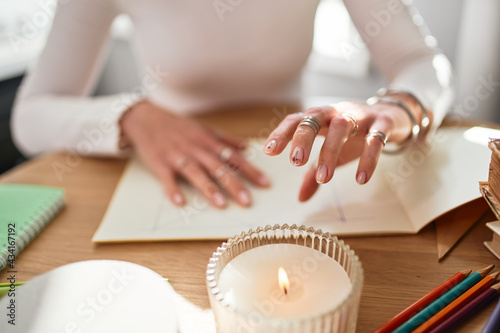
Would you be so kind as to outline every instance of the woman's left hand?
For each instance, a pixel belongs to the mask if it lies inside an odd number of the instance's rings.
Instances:
[[[406,113],[397,105],[381,102],[371,105],[363,103],[342,102],[328,106],[308,108],[304,114],[300,113],[288,115],[269,136],[264,148],[265,153],[272,156],[280,154],[291,140],[290,161],[294,166],[302,166],[309,160],[312,147],[316,134],[313,126],[300,124],[304,117],[314,117],[320,124],[319,134],[326,137],[320,152],[317,165],[307,171],[299,193],[299,201],[306,201],[315,193],[319,185],[328,182],[332,179],[336,167],[347,163],[359,157],[360,159],[355,177],[358,184],[364,184],[369,181],[374,171],[385,143],[383,139],[384,134],[388,142],[400,143],[406,140],[411,134],[412,122]],[[382,135],[371,135],[367,137],[368,132],[380,131]]]

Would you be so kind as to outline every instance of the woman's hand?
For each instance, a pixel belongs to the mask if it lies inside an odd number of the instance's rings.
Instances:
[[[244,146],[243,142],[224,135],[219,135],[208,128],[190,119],[174,115],[146,100],[134,105],[123,117],[120,123],[125,138],[152,172],[159,178],[167,195],[174,204],[181,206],[187,202],[178,185],[177,177],[181,176],[200,191],[214,207],[222,208],[226,206],[227,200],[224,193],[228,193],[236,202],[243,206],[251,206],[251,196],[241,178],[245,178],[254,184],[264,187],[270,186],[269,180],[264,174],[249,163],[239,152]]]
[[[314,124],[310,125],[299,124],[304,117],[308,116],[316,118],[320,124],[319,134],[326,137],[320,152],[317,165],[307,171],[299,193],[299,201],[306,201],[314,194],[320,184],[329,182],[332,178],[336,167],[347,163],[359,157],[360,159],[355,177],[358,184],[364,184],[369,181],[374,171],[385,143],[383,139],[384,133],[388,142],[400,143],[404,141],[410,136],[413,124],[406,112],[396,105],[388,103],[378,103],[371,105],[360,103],[343,102],[327,106],[310,108],[303,114],[292,114],[286,117],[281,123],[270,135],[264,148],[266,154],[273,156],[281,153],[291,140],[290,161],[294,166],[302,166],[308,161],[316,134],[314,130]],[[366,135],[375,131],[379,131],[378,135]],[[416,115],[418,124],[420,116]]]

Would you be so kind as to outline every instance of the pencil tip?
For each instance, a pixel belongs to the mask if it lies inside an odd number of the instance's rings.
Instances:
[[[496,265],[492,264],[478,271],[479,275],[480,273],[482,277],[486,276],[486,274],[487,274],[491,271],[492,271],[495,266]]]

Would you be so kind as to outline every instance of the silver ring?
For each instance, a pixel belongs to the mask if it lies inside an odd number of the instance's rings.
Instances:
[[[182,156],[184,157],[179,158],[176,163],[177,169],[180,170],[184,168],[188,163],[189,162],[189,158],[186,156]]]
[[[227,147],[224,147],[219,154],[219,159],[224,163],[228,162],[231,157],[232,157],[233,151],[231,148]]]
[[[371,137],[376,137],[380,139],[382,141],[383,145],[384,146],[385,146],[387,142],[387,138],[386,134],[378,130],[372,129],[374,130],[370,130],[370,132],[366,135],[365,140],[366,140]]]
[[[340,116],[350,120],[354,123],[354,128],[351,133],[350,135],[351,137],[356,135],[358,133],[359,129],[358,123],[354,116],[350,113],[345,113],[347,112],[343,113]]]
[[[308,126],[313,129],[313,130],[316,136],[318,134],[321,127],[320,121],[317,119],[311,116],[305,116],[300,122],[298,126],[299,127],[303,125]]]
[[[225,175],[226,171],[226,167],[228,167],[224,165],[215,170],[215,172],[213,174],[216,179],[222,178]]]

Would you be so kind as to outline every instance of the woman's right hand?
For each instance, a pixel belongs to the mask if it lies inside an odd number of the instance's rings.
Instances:
[[[268,178],[259,170],[248,162],[239,151],[244,147],[244,142],[222,134],[219,134],[191,119],[174,115],[149,101],[144,100],[131,107],[121,119],[120,124],[124,137],[151,171],[155,174],[162,184],[167,195],[174,204],[182,207],[186,202],[185,196],[179,188],[177,177],[182,177],[201,192],[214,207],[223,208],[227,205],[226,193],[242,206],[251,206],[251,196],[242,179],[245,178],[252,183],[261,187],[266,187],[270,185]]]

